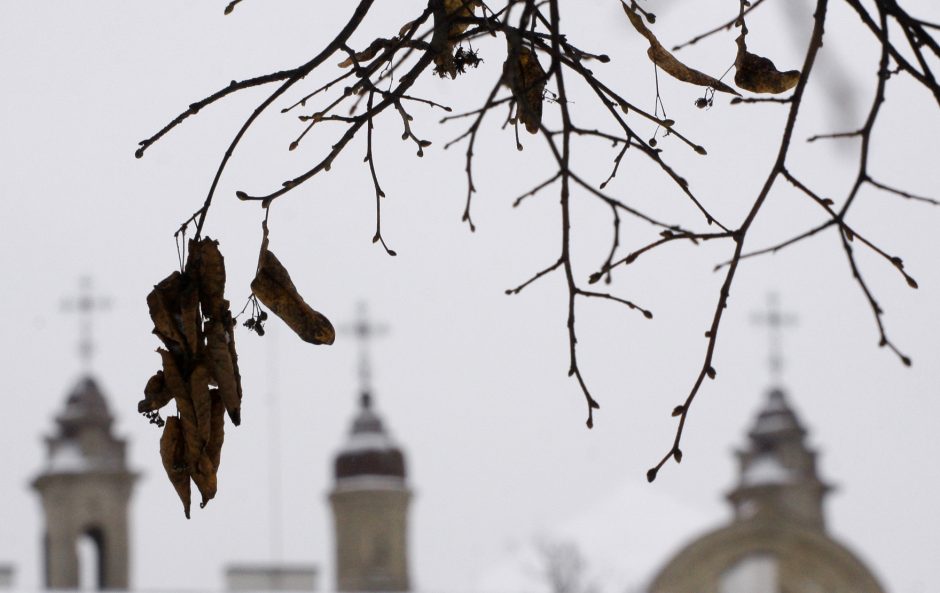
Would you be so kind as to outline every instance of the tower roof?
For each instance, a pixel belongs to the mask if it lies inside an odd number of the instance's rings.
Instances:
[[[360,397],[360,405],[347,439],[337,456],[335,462],[335,476],[336,480],[364,476],[386,476],[404,479],[406,475],[404,456],[402,452],[386,430],[380,417],[373,408],[372,396],[365,391]]]
[[[91,375],[85,375],[78,380],[68,393],[64,406],[55,419],[59,429],[46,439],[47,451],[46,464],[40,477],[65,474],[108,472],[128,473],[125,463],[125,442],[112,433],[113,417],[110,412],[105,397],[96,380]]]
[[[776,387],[769,390],[766,402],[759,411],[752,428],[748,434],[751,441],[759,447],[771,447],[776,443],[794,438],[801,439],[805,435],[805,431],[792,408],[790,407],[782,388]]]
[[[105,398],[95,379],[89,375],[85,375],[78,380],[68,394],[64,409],[57,417],[57,421],[65,428],[76,427],[80,425],[110,425],[113,419],[108,408]]]

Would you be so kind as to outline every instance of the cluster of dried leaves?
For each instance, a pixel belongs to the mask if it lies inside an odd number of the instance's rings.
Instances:
[[[190,518],[191,484],[195,484],[202,498],[200,506],[204,507],[217,493],[226,412],[235,427],[241,423],[242,387],[234,336],[235,322],[224,294],[226,276],[224,260],[216,241],[206,238],[189,240],[187,261],[182,271],[175,271],[155,286],[147,300],[155,334],[165,347],[157,349],[163,365],[147,382],[137,410],[163,429],[160,445],[160,455],[166,472],[183,505],[185,516]],[[311,308],[298,293],[286,271],[264,242],[256,275],[251,285],[255,297],[267,306],[304,340],[316,344],[332,344],[335,332],[326,317]],[[163,420],[159,411],[171,401],[175,402],[176,414]]]
[[[240,424],[242,391],[234,338],[234,321],[227,301],[224,297],[225,277],[224,261],[216,242],[208,238],[189,242],[189,255],[183,272],[175,271],[155,286],[147,299],[155,334],[165,345],[157,350],[162,360],[162,368],[151,377],[144,390],[145,398],[138,403],[138,411],[165,428],[160,443],[160,452],[165,470],[183,505],[186,518],[190,517],[191,481],[195,483],[202,497],[201,507],[215,496],[217,489],[217,476],[224,439],[224,415],[226,410],[234,426]],[[170,416],[164,424],[158,412],[172,400],[179,416]]]
[[[681,461],[680,439],[692,404],[705,380],[716,377],[713,359],[719,331],[740,261],[778,251],[832,228],[854,278],[873,312],[881,345],[893,350],[906,365],[910,362],[887,337],[878,304],[856,261],[853,244],[869,249],[916,287],[900,259],[873,243],[846,220],[860,187],[867,184],[908,199],[937,203],[875,181],[869,170],[870,141],[890,77],[905,74],[940,101],[940,89],[934,69],[940,48],[931,31],[940,27],[911,15],[893,0],[840,0],[858,15],[882,55],[875,71],[875,99],[860,129],[815,138],[860,138],[858,175],[841,204],[808,186],[788,165],[794,127],[825,31],[830,0],[818,0],[806,27],[811,30],[800,70],[780,71],[770,59],[748,51],[746,17],[766,0],[737,0],[737,15],[715,28],[669,51],[652,29],[657,19],[635,0],[623,0],[625,37],[643,36],[649,47],[637,67],[647,60],[674,78],[705,89],[694,105],[709,108],[717,91],[732,95],[731,104],[766,102],[787,107],[776,156],[758,193],[741,198],[747,212],[735,224],[719,221],[657,146],[656,133],[662,128],[679,146],[705,156],[706,148],[688,138],[662,110],[657,76],[654,110],[645,110],[629,99],[617,79],[605,80],[591,68],[611,61],[607,54],[578,47],[574,33],[561,27],[562,6],[582,11],[583,3],[554,0],[508,0],[500,7],[478,0],[428,0],[424,9],[357,50],[349,45],[376,1],[357,0],[347,23],[317,53],[301,65],[237,81],[192,104],[156,134],[140,142],[138,157],[168,132],[205,107],[242,90],[273,84],[274,88],[241,124],[224,154],[202,207],[182,227],[195,223],[198,240],[221,178],[234,151],[259,116],[303,81],[323,73],[326,81],[282,108],[281,113],[297,113],[303,128],[287,148],[294,151],[314,127],[329,122],[341,129],[310,167],[265,193],[235,192],[239,200],[258,202],[267,209],[282,196],[326,171],[357,136],[365,141],[365,162],[375,190],[375,241],[393,256],[382,234],[381,211],[383,192],[373,144],[374,122],[387,114],[401,119],[403,141],[414,143],[419,157],[432,142],[421,137],[410,108],[441,109],[449,113],[440,123],[470,122],[444,149],[465,143],[466,200],[463,217],[472,231],[471,203],[474,192],[474,150],[485,119],[505,107],[502,128],[510,128],[520,151],[519,126],[546,143],[554,173],[514,201],[514,206],[554,186],[558,190],[560,250],[550,264],[507,293],[515,294],[548,274],[562,274],[566,285],[569,375],[575,379],[587,403],[587,426],[593,426],[593,411],[599,407],[578,365],[576,302],[590,298],[617,303],[652,319],[652,312],[623,297],[589,288],[658,247],[678,242],[693,246],[712,241],[727,246],[727,260],[715,268],[725,273],[706,332],[707,343],[700,368],[682,402],[672,409],[678,425],[670,449],[647,474],[650,481],[668,460]],[[688,228],[637,208],[629,191],[619,196],[608,187],[626,158],[648,160],[657,166],[676,193],[702,215],[702,228]],[[314,343],[332,341],[332,329],[298,298],[284,268],[267,249],[266,227],[257,277],[251,287],[256,295],[305,339]],[[784,180],[819,207],[824,221],[770,247],[745,251],[752,227],[771,191]],[[612,231],[609,255],[588,274],[575,268],[571,255],[574,195],[609,207]],[[482,63],[482,56],[496,56],[503,66],[490,82],[473,82],[484,91],[478,107],[460,114],[429,98],[414,96],[414,83],[424,74],[453,79]],[[733,50],[734,86],[681,62],[673,53],[704,38],[736,29],[724,46]],[[576,143],[599,142],[614,149],[612,172],[602,183],[593,182],[572,163]],[[179,353],[166,345],[174,363],[182,356],[182,384],[192,379],[189,343],[184,340]],[[181,466],[195,476],[202,451],[196,447]],[[621,220],[627,217],[642,223],[635,234],[625,238]],[[182,414],[178,432],[188,438],[187,420]],[[341,75],[327,68],[338,54]],[[229,14],[242,0],[231,0],[224,11]],[[174,303],[190,303],[183,291]],[[259,316],[249,327],[261,333]],[[222,322],[221,329],[230,334],[231,326]]]
[[[780,72],[770,59],[748,52],[745,40],[747,29],[742,16],[738,24],[742,31],[736,41],[738,48],[734,65],[735,69],[735,84],[742,89],[756,93],[766,93],[779,94],[792,89],[799,82],[800,72],[796,70]],[[678,80],[739,96],[738,92],[720,80],[685,65],[663,46],[656,37],[646,26],[635,4],[631,7],[623,3],[623,8],[634,28],[649,41],[650,47],[647,53],[651,61],[664,71]],[[650,13],[645,14],[652,24],[656,19]]]

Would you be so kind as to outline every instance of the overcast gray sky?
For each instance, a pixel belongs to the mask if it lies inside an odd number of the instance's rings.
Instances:
[[[340,325],[351,320],[361,299],[390,331],[372,347],[377,406],[406,450],[413,489],[411,563],[418,589],[447,591],[514,590],[532,573],[521,550],[541,536],[573,538],[583,547],[605,593],[641,584],[688,537],[729,517],[721,496],[734,483],[733,447],[739,446],[768,385],[765,331],[750,322],[774,290],[800,323],[785,335],[785,384],[821,455],[821,474],[840,488],[829,498],[830,531],[866,559],[892,592],[940,591],[940,520],[936,508],[940,364],[940,274],[935,209],[865,190],[851,220],[904,262],[922,288],[913,292],[884,262],[862,253],[859,259],[884,308],[889,334],[915,361],[909,370],[877,345],[877,332],[834,234],[822,235],[778,255],[742,265],[715,358],[718,380],[705,384],[686,431],[682,466],[669,465],[651,486],[643,475],[671,443],[675,423],[668,413],[682,400],[700,366],[720,276],[711,273],[727,246],[673,246],[644,258],[617,276],[611,290],[654,310],[653,321],[605,302],[578,305],[581,365],[601,406],[592,432],[584,428],[585,405],[575,382],[567,378],[566,296],[562,277],[553,275],[513,298],[502,293],[556,259],[560,230],[557,193],[546,193],[513,210],[512,199],[545,177],[540,139],[526,137],[522,154],[494,116],[478,148],[475,234],[459,222],[464,200],[463,149],[441,150],[463,127],[437,125],[441,112],[413,108],[417,132],[435,143],[422,160],[400,139],[401,121],[392,113],[377,122],[377,165],[386,194],[382,226],[396,259],[371,243],[375,201],[358,140],[328,174],[280,199],[271,211],[272,246],[309,302]],[[41,517],[28,483],[43,465],[43,437],[81,370],[76,353],[78,320],[60,309],[85,274],[113,305],[96,323],[94,370],[108,394],[119,432],[130,440],[130,465],[144,474],[133,505],[134,584],[140,589],[218,589],[227,562],[279,560],[321,564],[324,589],[332,586],[330,520],[326,503],[332,456],[342,441],[356,403],[356,344],[342,335],[333,347],[310,347],[272,319],[266,337],[238,332],[245,389],[242,427],[228,431],[217,499],[187,522],[159,464],[157,431],[135,412],[140,391],[159,361],[144,298],[152,286],[177,267],[172,231],[200,205],[224,148],[264,91],[250,91],[205,110],[135,160],[134,148],[189,104],[233,80],[296,65],[318,51],[347,17],[345,3],[249,0],[223,18],[224,0],[144,2],[0,0],[0,200],[0,256],[5,274],[0,356],[6,405],[0,417],[0,562],[14,562],[22,589],[38,588]],[[730,107],[723,97],[707,112],[692,107],[698,89],[663,80],[663,98],[678,126],[710,151],[702,158],[667,138],[660,144],[718,216],[738,222],[771,164],[784,111],[777,106]],[[296,152],[286,152],[299,124],[274,110],[262,118],[232,161],[205,229],[227,257],[229,299],[239,309],[247,297],[260,237],[261,209],[235,200],[234,190],[266,191],[310,165],[339,131],[324,125]],[[938,198],[940,114],[929,96],[902,78],[893,80],[871,158],[879,180]],[[820,75],[831,73],[797,127],[797,138],[851,127],[868,107],[878,57],[856,18],[834,1]],[[590,0],[564,16],[585,47],[610,51],[612,63],[595,68],[640,104],[652,106],[651,66],[616,2]],[[695,211],[643,161],[627,159],[609,190],[635,204],[698,225]],[[838,201],[850,183],[856,147],[816,144],[799,148],[791,166]],[[758,220],[753,247],[771,244],[820,220],[818,209],[782,186]],[[488,90],[505,48],[499,41],[480,46],[484,67],[458,80],[426,80],[417,90],[443,103],[466,107]],[[584,278],[604,259],[610,230],[606,210],[580,194],[575,199],[575,254]],[[756,45],[785,69],[799,66],[790,17],[772,7],[749,22]],[[671,45],[734,13],[733,1],[716,15],[673,2],[650,2]],[[421,2],[380,3],[355,47],[398,30]],[[683,54],[703,69],[720,74],[734,55],[730,35]],[[607,146],[585,143],[582,164],[600,183],[615,153]],[[280,430],[280,489],[271,487],[271,420]],[[650,229],[628,222],[622,242],[635,248],[649,240]],[[929,20],[940,21],[934,2],[907,2]],[[844,100],[845,80],[854,81],[857,105]],[[574,109],[591,101],[583,89],[572,96]]]

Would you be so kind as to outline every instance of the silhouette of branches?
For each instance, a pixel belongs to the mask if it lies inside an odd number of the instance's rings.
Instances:
[[[339,57],[344,71],[280,110],[296,114],[303,127],[288,149],[295,150],[315,126],[337,129],[312,167],[277,186],[258,193],[236,192],[239,200],[260,202],[265,207],[329,169],[355,138],[364,136],[366,166],[374,188],[376,228],[373,240],[394,256],[381,233],[383,191],[374,153],[375,120],[386,115],[401,122],[401,139],[411,143],[420,158],[432,143],[426,139],[427,111],[444,110],[437,123],[459,130],[443,148],[462,147],[466,192],[462,218],[473,232],[474,152],[489,119],[510,130],[520,151],[525,133],[545,143],[552,172],[515,200],[514,206],[545,192],[558,194],[558,245],[550,264],[505,293],[515,295],[548,275],[561,274],[566,290],[569,375],[574,378],[586,402],[588,428],[599,405],[579,364],[577,308],[585,299],[603,300],[653,318],[651,310],[622,295],[587,288],[602,280],[607,283],[641,256],[669,245],[696,245],[706,242],[724,244],[727,260],[715,267],[724,275],[707,331],[703,360],[685,397],[672,411],[678,422],[671,446],[646,475],[651,482],[669,460],[681,461],[683,431],[705,379],[717,376],[712,359],[740,262],[782,250],[832,228],[857,285],[871,308],[881,345],[890,348],[905,365],[911,362],[888,337],[874,288],[865,280],[854,249],[870,250],[895,269],[913,289],[918,286],[899,258],[867,238],[848,218],[861,188],[866,185],[912,202],[937,205],[938,200],[878,182],[869,159],[872,138],[891,78],[904,75],[932,94],[940,107],[940,88],[934,70],[940,63],[940,46],[933,36],[938,26],[907,13],[896,0],[817,0],[812,19],[805,24],[811,32],[800,71],[778,72],[771,61],[746,49],[747,17],[765,1],[740,1],[737,16],[673,48],[673,52],[720,33],[735,32],[738,51],[734,65],[736,87],[686,66],[662,46],[651,28],[657,17],[633,0],[623,0],[625,34],[640,34],[650,43],[646,58],[653,62],[656,84],[656,106],[652,113],[637,106],[615,79],[600,79],[591,65],[611,61],[606,54],[580,46],[582,34],[563,29],[563,10],[575,10],[576,3],[553,0],[508,0],[499,8],[478,0],[428,0],[426,7],[359,50],[349,44],[373,6],[373,0],[359,0],[346,24],[315,56],[298,66],[235,82],[196,102],[152,136],[140,142],[137,157],[192,115],[233,94],[256,86],[277,85],[242,122],[216,170],[202,207],[181,225],[180,232],[193,223],[198,241],[222,176],[236,148],[260,115],[315,71]],[[691,190],[688,181],[657,146],[657,135],[670,136],[682,147],[704,157],[708,151],[664,114],[657,78],[666,74],[706,89],[695,105],[710,108],[717,93],[731,94],[733,104],[776,103],[786,110],[776,155],[757,194],[746,198],[750,205],[741,221],[719,220],[707,207],[711,200]],[[850,6],[881,51],[874,73],[874,100],[859,130],[817,134],[807,140],[858,141],[859,163],[852,188],[838,202],[810,186],[789,164],[795,128],[825,35],[829,3],[841,1]],[[644,210],[606,188],[629,159],[649,160],[700,220],[693,229]],[[753,226],[773,190],[784,180],[821,209],[823,220],[768,248],[746,249]],[[608,208],[612,232],[610,251],[590,275],[575,268],[572,256],[574,218],[572,199],[597,201]],[[457,78],[481,64],[481,49],[504,60],[494,79],[476,86],[481,90],[476,107],[460,113],[413,90],[421,77]],[[601,140],[615,148],[608,179],[597,185],[574,157],[584,143]],[[650,235],[624,236],[622,220],[633,219],[653,228]],[[588,109],[603,113],[603,123],[583,124]],[[638,124],[657,126],[653,137],[645,141]],[[226,5],[230,13],[241,0]]]

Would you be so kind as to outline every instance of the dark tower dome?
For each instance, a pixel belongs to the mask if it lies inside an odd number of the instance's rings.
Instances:
[[[373,410],[370,393],[363,393],[360,399],[360,409],[354,420],[347,440],[336,457],[334,471],[336,480],[364,476],[384,476],[404,479],[406,475],[405,463],[402,451],[394,442],[384,428],[381,418]]]
[[[86,375],[78,380],[69,393],[67,397],[64,409],[56,418],[57,423],[62,427],[63,431],[71,433],[80,427],[98,426],[104,428],[110,427],[113,418],[109,411],[104,395],[93,377]]]

